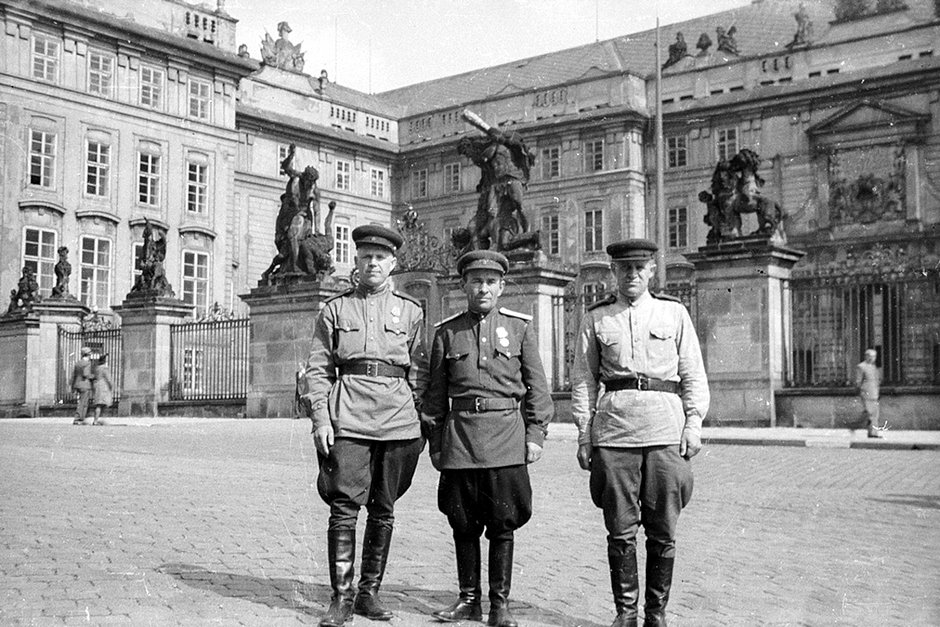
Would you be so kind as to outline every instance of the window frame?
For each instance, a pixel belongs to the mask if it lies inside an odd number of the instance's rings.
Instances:
[[[412,172],[412,198],[428,198],[428,168],[423,168]]]
[[[207,122],[211,121],[212,113],[212,83],[205,80],[191,77],[188,82],[187,89],[187,112],[188,116],[194,119]],[[205,95],[192,93],[194,87],[205,89]]]
[[[89,234],[82,234],[80,238],[79,255],[79,300],[88,307],[101,309],[110,307],[110,302],[113,272],[113,242],[110,238]],[[95,258],[91,264],[85,262],[86,240],[95,242],[92,252]],[[107,244],[107,265],[98,264],[101,253],[100,246],[103,242]],[[90,268],[92,277],[86,280],[86,272]],[[91,283],[91,292],[86,292],[86,286]],[[102,272],[105,276],[102,280],[101,276]],[[98,302],[101,298],[105,302]],[[105,289],[100,289],[103,284]]]
[[[601,300],[602,300],[608,288],[606,284],[602,281],[590,281],[582,284],[582,288],[581,292],[583,309],[586,311],[588,307]]]
[[[735,156],[740,150],[740,137],[737,126],[730,126],[716,129],[715,134],[715,148],[718,161],[725,160],[729,160]],[[733,133],[734,139],[734,149],[729,153],[727,147],[729,142],[728,135]]]
[[[676,205],[667,207],[667,248],[671,250],[680,250],[689,247],[689,230],[688,207],[684,205]]]
[[[606,166],[605,159],[605,141],[602,137],[585,140],[584,145],[584,168],[586,173],[591,173],[604,171]],[[598,158],[601,164],[597,167]],[[599,150],[596,148],[599,144]]]
[[[107,98],[113,98],[114,90],[115,56],[101,51],[89,49],[88,54],[87,77],[87,92]],[[99,68],[97,69],[93,67],[95,57],[103,61],[105,60],[109,63],[109,67],[106,72]],[[106,84],[101,80],[102,85],[96,88],[93,88],[95,76],[107,76]]]
[[[34,32],[32,38],[30,61],[31,61],[31,78],[47,83],[58,84],[59,80],[59,69],[61,65],[61,53],[62,47],[61,42],[58,38],[42,32]],[[44,50],[40,52],[37,47],[42,42]],[[41,63],[41,70],[38,74],[37,63]],[[50,54],[49,50],[50,45],[55,51]]]
[[[192,159],[188,159],[186,163],[186,208],[187,214],[207,215],[208,211],[208,206],[209,168],[208,164]],[[197,174],[201,172],[202,181],[193,179],[194,167],[197,171]]]
[[[558,145],[542,148],[540,152],[541,159],[541,176],[543,180],[547,180],[561,177],[561,149]]]
[[[56,163],[58,134],[54,131],[45,130],[36,128],[29,128],[29,146],[27,168],[28,186],[52,190],[56,189]],[[33,151],[37,134],[41,135],[39,152]],[[34,177],[38,177],[38,182],[34,182]],[[48,138],[52,139],[47,143]]]
[[[462,188],[461,183],[461,163],[458,161],[445,164],[443,170],[443,185],[445,193],[453,193],[460,192]]]
[[[111,144],[93,139],[86,139],[85,162],[85,178],[84,195],[90,197],[99,199],[108,198],[110,194],[111,170]],[[98,161],[92,161],[92,144],[105,149],[97,153]],[[99,191],[95,192],[90,189],[93,177],[97,180],[95,184]]]
[[[334,259],[334,263],[347,265],[352,263],[351,228],[349,224],[341,223],[334,223],[334,248],[333,253]]]
[[[557,212],[553,212],[542,215],[541,222],[542,231],[546,236],[546,242],[545,251],[547,255],[554,256],[560,255],[560,217]]]
[[[181,299],[184,303],[191,306],[195,313],[203,313],[208,310],[210,300],[211,280],[211,259],[208,252],[190,249],[182,249],[181,254],[180,273]],[[200,257],[205,260],[205,277],[187,276],[187,269],[191,267],[198,272],[200,267],[199,262]],[[187,261],[187,255],[193,255],[193,262]],[[199,302],[200,293],[203,297],[203,303]],[[205,289],[200,292],[200,285]]]
[[[57,261],[58,240],[59,234],[57,230],[34,226],[24,226],[22,234],[21,267],[29,266],[33,269],[41,294],[48,295],[55,284],[54,266]],[[34,244],[37,251],[35,255],[28,255],[28,248],[31,243],[28,236],[30,231],[36,232],[38,236]],[[43,234],[50,234],[52,239],[51,245],[43,241]],[[48,248],[49,256],[43,256],[44,248]]]
[[[603,243],[604,239],[603,234],[603,208],[597,208],[595,209],[587,209],[583,212],[584,224],[584,236],[583,243],[585,252],[590,253],[599,252],[603,250]],[[592,216],[590,227],[588,216]]]
[[[379,198],[385,198],[386,194],[386,171],[382,168],[370,168],[370,192],[371,196]]]
[[[162,199],[161,189],[162,169],[162,154],[152,151],[138,149],[137,180],[137,204],[148,207],[160,207]],[[141,196],[142,188],[145,178],[147,181],[148,192],[152,192],[153,199],[149,200],[143,200]],[[144,172],[142,168],[145,157],[156,161],[150,163],[150,167],[156,171]]]
[[[141,63],[139,67],[139,96],[138,101],[140,106],[159,111],[162,111],[164,107],[164,101],[166,73],[163,69],[147,64]],[[152,74],[152,79],[145,82],[144,76],[146,71]],[[159,78],[155,82],[153,78]]]
[[[351,161],[344,159],[335,159],[335,170],[334,189],[341,191],[351,191],[352,165]]]
[[[688,165],[688,136],[683,134],[670,136],[666,138],[666,167],[670,169],[685,167]]]

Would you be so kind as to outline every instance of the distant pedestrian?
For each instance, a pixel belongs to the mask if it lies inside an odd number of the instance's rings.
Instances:
[[[108,359],[108,354],[103,354],[99,358],[93,368],[94,412],[94,416],[93,425],[99,426],[105,424],[101,417],[103,412],[106,408],[110,407],[113,402],[113,386],[109,367],[107,363]]]
[[[883,428],[879,426],[880,418],[879,398],[882,375],[880,370],[876,364],[877,350],[869,348],[864,352],[864,360],[856,366],[856,382],[863,409],[863,418],[867,426],[869,438],[883,438]]]
[[[575,356],[571,398],[573,414],[579,427],[578,463],[590,473],[590,494],[595,505],[602,509],[607,533],[607,553],[616,617],[611,627],[637,627],[639,592],[636,541],[641,524],[646,537],[645,627],[664,627],[676,552],[676,530],[679,514],[691,498],[693,481],[690,459],[701,449],[701,426],[709,405],[709,391],[698,338],[687,309],[673,297],[650,293],[647,288],[655,269],[654,255],[658,246],[648,239],[633,239],[607,246],[619,292],[597,303],[584,315],[574,348]]]
[[[504,287],[508,261],[501,253],[479,249],[465,254],[456,262],[469,309],[439,322],[431,354],[431,377],[422,410],[431,420],[429,443],[432,462],[441,472],[438,494],[438,507],[448,518],[455,544],[459,597],[451,606],[431,614],[440,621],[482,620],[480,536],[484,533],[489,541],[489,626],[515,627],[517,623],[508,609],[513,563],[514,531],[531,519],[532,493],[527,465],[540,459],[548,422],[552,419],[554,411],[530,316],[497,306]]]
[[[80,359],[74,364],[71,382],[71,387],[74,393],[78,395],[76,411],[76,417],[72,423],[76,425],[84,425],[86,420],[89,402],[92,394],[92,387],[93,377],[92,366],[90,358],[91,353],[91,349],[87,347],[82,347],[80,353]]]

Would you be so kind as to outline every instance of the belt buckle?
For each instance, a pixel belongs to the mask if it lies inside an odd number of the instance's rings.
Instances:
[[[649,378],[643,375],[637,375],[637,389],[641,391],[648,391],[650,382]]]
[[[378,362],[366,362],[366,376],[373,377],[378,377]]]
[[[474,397],[474,410],[476,413],[480,413],[484,411],[483,405],[486,400],[480,397]]]

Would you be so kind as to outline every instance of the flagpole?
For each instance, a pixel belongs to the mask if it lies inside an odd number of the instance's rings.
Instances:
[[[657,282],[659,291],[665,291],[666,285],[666,265],[665,260],[666,238],[666,215],[664,195],[664,183],[663,176],[665,167],[662,108],[662,84],[661,45],[659,19],[657,15],[656,24],[655,64],[656,70],[655,104],[656,108],[655,124],[656,160],[655,178],[656,186],[655,214],[656,218],[656,242],[659,249],[656,256]]]

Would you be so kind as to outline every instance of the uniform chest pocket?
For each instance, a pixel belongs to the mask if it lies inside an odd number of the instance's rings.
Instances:
[[[510,340],[504,343],[497,341],[496,344],[495,351],[498,358],[509,359],[515,358],[521,356],[521,345]]]
[[[385,327],[386,333],[397,337],[406,334],[407,331],[402,323],[386,322]]]
[[[341,358],[346,357],[349,353],[361,350],[364,343],[364,335],[362,327],[358,321],[340,319],[335,326],[335,337],[337,356]]]
[[[671,328],[659,327],[650,328],[649,350],[650,358],[660,360],[668,359],[677,357],[676,340],[675,330]]]

